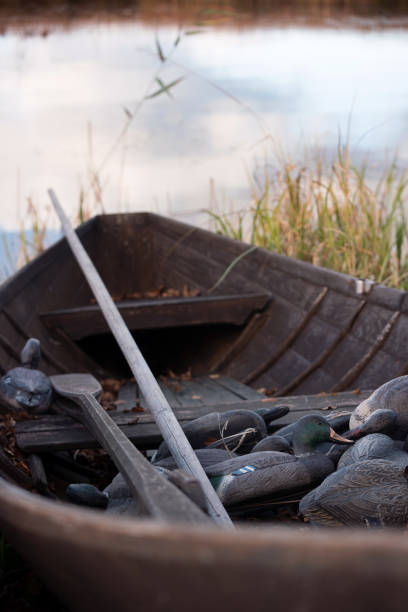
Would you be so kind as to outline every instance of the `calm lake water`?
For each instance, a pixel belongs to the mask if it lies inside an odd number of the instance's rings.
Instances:
[[[220,202],[237,207],[249,202],[248,175],[267,158],[271,164],[281,147],[296,161],[305,157],[305,149],[318,146],[329,155],[335,150],[340,135],[348,138],[357,160],[368,153],[379,169],[397,150],[401,165],[408,161],[408,12],[361,11],[358,15],[279,10],[277,3],[268,3],[262,12],[255,12],[252,3],[241,3],[231,11],[191,14],[179,25],[184,16],[132,10],[123,2],[117,13],[103,11],[99,5],[80,17],[65,12],[69,2],[63,10],[23,15],[10,9],[0,36],[0,141],[1,227],[14,230],[26,216],[28,197],[48,220],[50,227],[59,225],[49,211],[46,189],[52,186],[71,215],[77,210],[81,189],[91,203],[90,179],[94,170],[98,171],[105,211],[151,210],[205,226],[209,220],[202,211],[209,207],[212,182]],[[145,96],[181,77],[180,82],[163,94],[142,101]],[[131,112],[133,116],[125,134],[118,139]],[[159,56],[157,39],[163,56],[171,56],[163,63]],[[202,33],[185,35],[194,28]],[[174,43],[181,31],[181,39],[175,48]]]

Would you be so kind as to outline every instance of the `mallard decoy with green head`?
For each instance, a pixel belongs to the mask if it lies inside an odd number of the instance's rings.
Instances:
[[[358,440],[371,434],[380,433],[386,433],[394,431],[396,420],[396,415],[394,411],[386,409],[381,409],[374,411],[360,426],[342,433],[344,437],[351,440]],[[324,452],[335,462],[336,466],[345,451],[346,453],[348,449],[334,444],[325,444],[319,445],[318,449],[320,452]]]
[[[295,455],[272,451],[256,452],[230,459],[205,469],[222,502],[227,506],[260,497],[271,496],[281,496],[299,490],[309,489],[321,481],[335,469],[334,463],[328,457],[315,451],[318,444],[330,439],[341,443],[352,444],[352,441],[344,439],[335,432],[327,421],[319,415],[308,415],[298,420],[293,432],[293,447]]]
[[[391,461],[384,459],[373,459],[357,462],[338,470],[327,477],[319,486],[302,498],[299,507],[299,512],[313,525],[323,527],[379,527],[383,526],[406,527],[408,520],[408,468],[401,467]]]
[[[349,413],[343,413],[341,414],[329,415],[324,415],[325,420],[328,422],[335,432],[341,435],[349,429]],[[297,421],[285,426],[278,429],[274,434],[284,437],[291,443],[293,439],[293,432],[296,425]],[[316,412],[314,413],[309,413],[309,416],[322,416],[321,413]]]
[[[52,397],[52,385],[50,379],[44,373],[37,369],[41,357],[40,342],[34,338],[30,338],[26,343],[21,352],[20,356],[22,365],[8,371],[0,380],[0,401],[12,410],[26,410],[33,414],[39,414],[47,411],[51,403]]]

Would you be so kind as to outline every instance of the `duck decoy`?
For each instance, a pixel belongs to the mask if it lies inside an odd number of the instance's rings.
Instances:
[[[193,449],[197,449],[206,447],[220,439],[224,439],[226,448],[237,451],[237,443],[235,438],[228,441],[229,436],[245,431],[245,437],[239,447],[239,452],[242,454],[249,452],[253,445],[267,435],[267,426],[264,418],[255,411],[244,409],[238,409],[221,413],[213,412],[191,421],[182,428]],[[166,442],[162,442],[157,451],[155,458],[156,462],[170,455]]]
[[[73,483],[68,485],[65,491],[67,498],[73,503],[84,506],[102,509],[106,509],[109,499],[108,495],[100,490],[94,485],[86,483]]]
[[[97,509],[107,510],[106,512],[119,515],[139,518],[144,516],[144,512],[141,502],[132,493],[122,474],[119,472],[113,479],[111,483],[102,491],[93,485],[86,483],[74,483],[69,485],[66,489],[66,496],[73,503]],[[182,470],[176,469],[169,471],[160,467],[156,467],[157,471],[170,482],[178,488],[198,506],[202,511],[207,512],[207,502],[203,491],[199,482],[194,478]]]
[[[254,445],[255,446],[251,449],[251,453],[262,451],[272,451],[285,452],[290,454],[292,450],[291,444],[289,442],[285,437],[275,434],[277,435],[271,435],[264,438]]]
[[[408,468],[400,467],[393,462],[385,459],[374,459],[358,462],[338,470],[330,475],[315,489],[302,498],[299,507],[299,513],[314,526],[329,527],[357,526],[361,527],[392,526],[406,527],[408,519]]]
[[[378,409],[373,412],[359,425],[345,433],[345,437],[356,440],[369,434],[381,433],[384,434],[392,434],[395,429],[397,421],[397,415],[392,409]]]
[[[255,409],[255,412],[261,416],[264,420],[268,427],[276,420],[284,416],[289,413],[289,406],[283,405],[277,405],[279,406],[265,407]]]
[[[350,429],[358,427],[375,411],[379,409],[388,409],[394,411],[396,415],[395,427],[391,435],[394,439],[405,440],[408,433],[408,375],[404,375],[393,379],[385,383],[377,389],[366,399],[361,402],[354,410],[350,418]]]
[[[96,399],[102,390],[100,383],[90,374],[64,374],[52,376],[51,381],[56,392],[74,402],[74,406],[64,408],[67,413],[82,422],[93,433],[100,444],[109,454],[112,460],[123,475],[131,492],[137,500],[138,507],[142,509],[145,515],[166,521],[183,521],[195,524],[208,522],[208,516],[175,487],[164,478],[160,474],[132,443],[106,412]]]
[[[393,440],[388,436],[384,434],[378,434],[374,433],[357,440],[355,444],[344,452],[338,463],[338,469],[342,468],[362,460],[381,459],[386,459],[402,467],[408,466],[408,453],[398,448]]]
[[[258,497],[271,496],[281,496],[299,490],[308,489],[320,482],[335,469],[334,463],[326,456],[316,452],[316,446],[321,442],[331,439],[341,443],[352,444],[352,441],[344,439],[335,432],[327,421],[319,415],[308,415],[298,420],[293,432],[293,446],[295,455],[274,451],[266,451],[256,452],[230,459],[206,468],[206,472],[209,477],[221,500],[227,506]]]
[[[350,416],[349,413],[342,413],[340,414],[328,415],[324,417],[326,421],[328,421],[330,425],[336,433],[342,434],[348,430],[349,420]],[[280,436],[285,437],[291,444],[293,437],[293,432],[297,422],[295,422],[278,429],[275,433]],[[308,413],[317,416],[321,416],[321,413]]]
[[[229,459],[236,456],[233,452],[220,448],[205,448],[203,449],[196,449],[195,453],[204,469],[213,465]],[[174,470],[177,468],[177,464],[172,456],[168,456],[158,461],[156,459],[152,462],[155,467],[162,468],[168,470]]]
[[[357,440],[365,436],[376,433],[390,433],[394,431],[396,420],[396,415],[394,411],[387,409],[380,409],[373,412],[361,425],[343,433],[343,437],[352,440]],[[346,448],[339,445],[326,443],[319,445],[318,450],[327,454],[335,463],[337,465],[344,452],[348,452]]]
[[[9,370],[0,380],[0,401],[8,408],[12,410],[26,410],[33,414],[39,414],[47,411],[51,403],[52,397],[52,385],[50,379],[44,373],[37,369],[41,356],[40,341],[34,338],[30,338],[26,343],[20,354],[21,366]]]

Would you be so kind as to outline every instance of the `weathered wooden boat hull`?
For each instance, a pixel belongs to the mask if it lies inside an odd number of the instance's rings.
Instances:
[[[277,395],[319,393],[357,388],[373,389],[391,378],[408,372],[408,298],[405,292],[374,285],[364,294],[364,284],[351,277],[259,249],[250,252],[235,265],[221,283],[217,284],[231,263],[248,249],[247,245],[149,213],[97,216],[79,229],[79,235],[113,296],[128,295],[161,287],[182,288],[186,285],[214,297],[266,292],[272,297],[266,308],[251,315],[244,325],[204,324],[183,328],[181,324],[173,329],[136,330],[137,337],[153,369],[191,366],[194,373],[221,372],[256,388],[263,387],[274,390]],[[19,362],[19,351],[28,336],[39,337],[43,348],[42,369],[49,373],[80,370],[100,374],[122,359],[113,342],[105,352],[105,363],[101,356],[101,335],[76,343],[69,337],[62,317],[60,328],[55,322],[55,313],[62,309],[88,308],[91,303],[91,292],[64,240],[51,248],[2,286],[0,293],[0,368],[5,371]],[[47,326],[52,318],[53,327]]]
[[[158,330],[143,319],[143,327],[137,323],[137,312],[130,309],[133,331],[154,372],[191,367],[195,375],[217,372],[281,396],[375,388],[389,379],[408,372],[408,301],[406,293],[379,286],[367,287],[355,279],[258,249],[246,254],[218,284],[227,269],[249,246],[148,213],[97,217],[79,229],[79,235],[112,294],[126,296],[162,287],[198,289],[202,296],[270,295],[270,299],[239,321],[213,318],[206,320],[201,309],[192,326],[176,323]],[[403,610],[408,585],[408,542],[403,535],[379,530],[329,532],[276,528],[239,529],[235,534],[215,530],[188,529],[145,521],[127,521],[49,501],[19,489],[0,479],[0,528],[72,610],[209,610],[268,610],[275,608],[289,610]],[[84,338],[80,314],[91,305],[91,293],[64,240],[12,277],[0,290],[0,370],[5,371],[18,364],[20,350],[28,336],[40,338],[43,350],[42,369],[49,373],[88,371],[100,376],[126,372],[126,367],[100,320],[93,336]],[[65,317],[75,316],[75,327]]]
[[[212,529],[188,529],[146,521],[112,520],[103,515],[49,502],[19,490],[3,481],[0,485],[1,522],[13,544],[25,554],[49,585],[71,609],[80,612],[120,610],[124,612],[169,610],[207,612],[209,608],[218,612],[228,609],[242,611],[249,609],[268,612],[272,609],[311,612],[326,612],[329,607],[332,612],[382,610],[402,611],[406,608],[408,551],[408,540],[402,534],[376,530],[363,532],[349,530],[333,532],[284,529],[245,528],[233,533]]]

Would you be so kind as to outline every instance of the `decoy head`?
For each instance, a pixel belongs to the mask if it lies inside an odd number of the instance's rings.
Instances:
[[[386,434],[392,432],[396,425],[397,415],[393,410],[387,409],[378,409],[371,414],[364,422],[353,429],[349,433],[351,439],[358,439],[366,435],[374,433],[384,433]]]
[[[20,354],[21,363],[23,367],[29,367],[27,368],[37,369],[40,361],[41,355],[40,340],[33,338],[29,338],[27,341]]]
[[[295,455],[311,453],[315,452],[317,445],[323,442],[331,442],[347,444],[351,444],[354,442],[337,434],[326,419],[319,415],[306,415],[298,420],[294,428],[293,435],[293,446]]]

